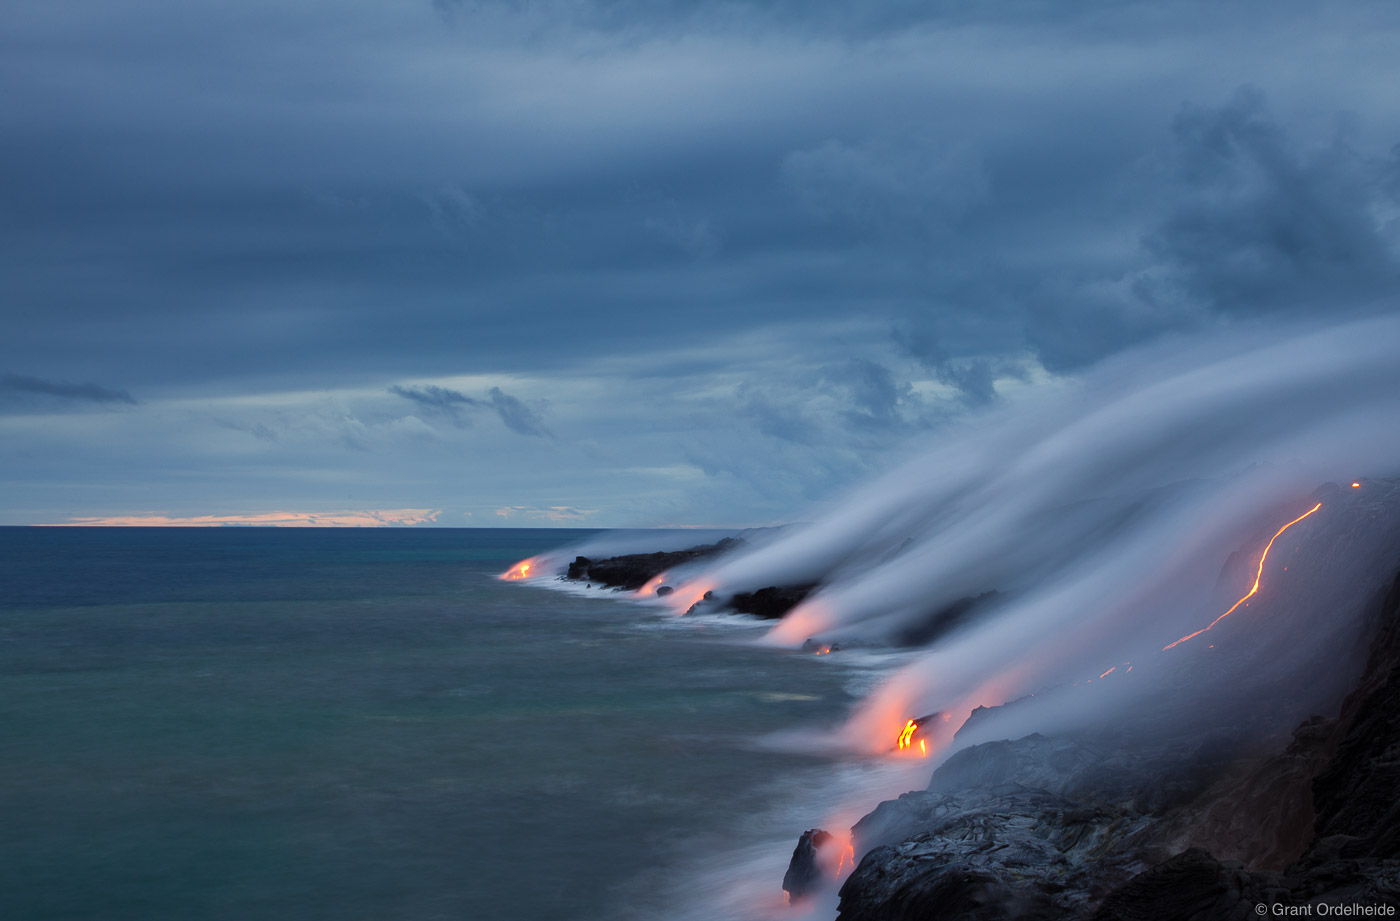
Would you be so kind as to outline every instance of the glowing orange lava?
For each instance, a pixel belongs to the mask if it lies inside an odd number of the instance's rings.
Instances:
[[[853,869],[855,863],[853,845],[847,844],[841,854],[836,873],[838,877],[843,869],[848,858],[851,861]]]
[[[1116,670],[1116,666],[1110,668],[1099,676],[1100,679],[1105,678]]]
[[[1361,484],[1360,485],[1360,481],[1354,482],[1350,485],[1354,488],[1359,488]]]
[[[535,558],[529,558],[516,564],[497,578],[504,580],[521,580],[530,578],[532,568],[535,562]]]
[[[646,582],[641,588],[637,590],[637,594],[643,596],[650,596],[655,594],[657,589],[664,581],[666,574],[662,572]]]
[[[1206,627],[1182,637],[1176,641],[1165,646],[1162,651],[1169,650],[1209,630],[1243,604],[1258,592],[1263,569],[1269,552],[1275,540],[1292,526],[1313,514],[1321,508],[1321,503],[1319,502],[1308,511],[1281,527],[1270,540],[1266,546],[1261,556],[1253,585],[1247,594],[1241,598],[1228,610],[1219,616]]]
[[[915,744],[915,734],[920,730],[920,722],[909,718],[897,737],[897,751],[911,750]],[[917,744],[922,757],[927,757],[928,747],[925,739],[919,737]]]
[[[715,584],[709,581],[697,586],[692,583],[688,583],[680,588],[674,593],[666,597],[675,611],[682,614],[687,613],[706,598],[713,590]]]

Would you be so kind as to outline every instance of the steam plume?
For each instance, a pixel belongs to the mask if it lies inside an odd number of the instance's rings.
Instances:
[[[1317,576],[1291,603],[1261,593],[1258,602],[1312,617],[1330,580],[1381,578],[1395,522],[1372,522],[1347,488],[1317,495],[1321,482],[1350,483],[1395,472],[1400,451],[1400,317],[1383,317],[1323,328],[1276,330],[1242,329],[1206,342],[1174,343],[1119,358],[1074,381],[969,423],[918,459],[857,494],[814,524],[718,565],[694,578],[720,595],[767,585],[824,584],[770,632],[769,642],[891,640],[917,627],[941,634],[923,659],[903,670],[867,703],[851,726],[851,741],[870,748],[888,747],[905,718],[942,709],[958,724],[976,704],[994,704],[1039,688],[1093,679],[1118,664],[1155,662],[1164,645],[1214,620],[1255,576],[1248,566],[1221,567],[1233,552],[1256,560],[1270,534],[1320,500],[1323,509],[1288,532],[1287,547],[1366,526],[1375,531],[1352,556]],[[1315,654],[1341,643],[1354,618],[1345,610],[1312,631],[1302,646]],[[993,592],[971,618],[939,628],[937,615],[958,601]],[[1250,644],[1300,663],[1304,653],[1281,651],[1277,631]],[[1116,706],[1133,698],[1122,670],[1100,681],[1121,681]],[[1155,665],[1135,671],[1138,688]],[[1330,682],[1318,682],[1318,696],[1333,692]]]

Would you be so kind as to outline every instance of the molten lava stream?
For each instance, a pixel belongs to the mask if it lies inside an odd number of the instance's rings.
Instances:
[[[837,829],[829,832],[829,836],[819,848],[817,860],[818,865],[826,875],[839,882],[843,874],[849,873],[855,866],[855,858],[853,837],[850,827],[854,821],[849,815],[836,815],[829,818],[822,826]]]
[[[505,572],[500,574],[497,578],[508,581],[528,579],[532,577],[532,572],[536,567],[538,557],[531,557],[517,563]]]
[[[927,740],[921,737],[916,738],[922,725],[920,720],[908,719],[898,735],[896,745],[896,752],[907,752],[912,755],[917,748],[918,757],[928,757],[928,751]]]
[[[715,583],[703,580],[698,582],[688,582],[679,586],[671,593],[664,596],[666,604],[678,615],[684,615],[707,597],[714,590]]]
[[[1271,537],[1262,554],[1257,568],[1256,577],[1250,590],[1225,612],[1219,616],[1206,627],[1187,635],[1164,647],[1161,651],[1167,651],[1210,630],[1223,619],[1228,616],[1258,592],[1262,576],[1263,569],[1269,553],[1276,539],[1294,525],[1318,511],[1321,507],[1320,501],[1308,511],[1283,526]]]

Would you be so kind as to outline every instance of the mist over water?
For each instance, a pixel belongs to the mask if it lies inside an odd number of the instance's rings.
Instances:
[[[926,454],[861,491],[817,522],[747,554],[721,562],[693,579],[716,594],[821,580],[821,588],[768,633],[768,643],[795,646],[812,637],[824,642],[892,642],[916,629],[937,634],[924,656],[904,669],[861,706],[846,733],[846,743],[875,752],[888,746],[890,727],[908,716],[947,710],[957,724],[975,705],[992,705],[1042,688],[1092,680],[1109,668],[1146,660],[1176,639],[1211,622],[1248,588],[1249,566],[1221,571],[1232,552],[1256,553],[1276,528],[1310,509],[1321,483],[1346,483],[1396,472],[1400,444],[1400,318],[1388,317],[1326,327],[1234,330],[1204,341],[1175,342],[1115,359],[1085,375],[968,423],[941,438]],[[1288,532],[1287,547],[1326,527],[1339,502],[1334,497],[1314,516]],[[985,595],[971,615],[939,629],[938,612]],[[1361,571],[1375,556],[1352,560]]]
[[[745,535],[749,548],[683,574],[675,604],[712,589],[717,599],[686,619],[626,604],[613,592],[551,593],[491,578],[523,556],[556,573],[573,558],[690,547],[734,533],[382,532],[5,532],[0,660],[4,680],[6,864],[17,872],[0,897],[17,916],[191,917],[467,917],[714,921],[831,918],[834,889],[790,909],[779,885],[797,835],[815,826],[841,834],[880,801],[926,784],[931,770],[958,747],[984,739],[1090,726],[1137,726],[1165,695],[1268,716],[1270,732],[1337,699],[1368,595],[1400,557],[1396,472],[1400,441],[1400,320],[1388,318],[1322,328],[1232,332],[1210,341],[1177,342],[1126,357],[946,431],[926,453],[806,525]],[[821,581],[819,589],[775,627],[719,613],[729,592]],[[931,714],[929,757],[890,758],[900,725]],[[1206,633],[1164,652],[1241,600],[1261,572],[1259,592]],[[844,647],[820,659],[790,651],[812,636]],[[951,737],[976,706],[1005,706]],[[890,644],[922,634],[915,649]]]
[[[1396,476],[1400,459],[1400,318],[1384,317],[1325,326],[1236,328],[1205,339],[1173,341],[1129,354],[946,431],[923,455],[857,493],[811,523],[689,573],[667,600],[680,612],[707,590],[717,610],[729,594],[766,587],[820,583],[817,590],[766,633],[762,643],[793,648],[813,638],[879,659],[881,647],[921,637],[918,652],[894,655],[837,732],[796,727],[771,735],[772,744],[803,750],[845,750],[859,759],[795,796],[779,794],[766,818],[787,826],[766,852],[701,858],[687,886],[712,917],[770,917],[757,893],[780,876],[800,829],[819,825],[840,833],[883,798],[926,784],[929,771],[958,748],[983,740],[1062,730],[1175,726],[1206,733],[1214,714],[1255,715],[1260,737],[1276,741],[1310,712],[1333,712],[1354,677],[1365,606],[1400,561]],[[930,758],[890,762],[895,735],[906,719],[929,715]],[[808,908],[816,918],[833,914],[835,895],[828,893]],[[993,707],[954,742],[952,736],[977,707]],[[747,910],[722,906],[736,892],[755,892]]]

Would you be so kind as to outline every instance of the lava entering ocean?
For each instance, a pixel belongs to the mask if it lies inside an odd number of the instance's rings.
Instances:
[[[998,743],[996,762],[1009,770],[1048,764],[1046,772],[1027,775],[1057,796],[1070,796],[1068,764],[1097,764],[1105,738],[1169,759],[1198,752],[1212,766],[1229,764],[1237,749],[1288,735],[1311,713],[1335,712],[1361,665],[1347,657],[1359,647],[1367,600],[1381,593],[1400,553],[1400,487],[1388,479],[1400,457],[1400,316],[1305,332],[1254,329],[1236,338],[1146,350],[1031,394],[961,426],[924,454],[802,528],[792,527],[768,543],[688,567],[664,602],[679,614],[710,596],[716,612],[735,594],[802,586],[803,597],[767,634],[765,643],[791,648],[847,650],[836,662],[880,659],[889,670],[836,730],[787,733],[779,743],[859,753],[859,770],[920,773],[917,786],[972,745]],[[1187,652],[1164,654],[1216,627],[1248,605],[1256,611],[1245,641],[1225,630]],[[857,834],[852,860],[883,842]],[[1211,731],[1229,742],[1221,753],[1201,747]],[[830,857],[838,875],[846,868],[844,848]],[[937,725],[912,714],[942,714]]]
[[[531,557],[514,564],[511,568],[500,574],[498,578],[506,581],[527,580],[538,574],[537,569],[537,557]]]

